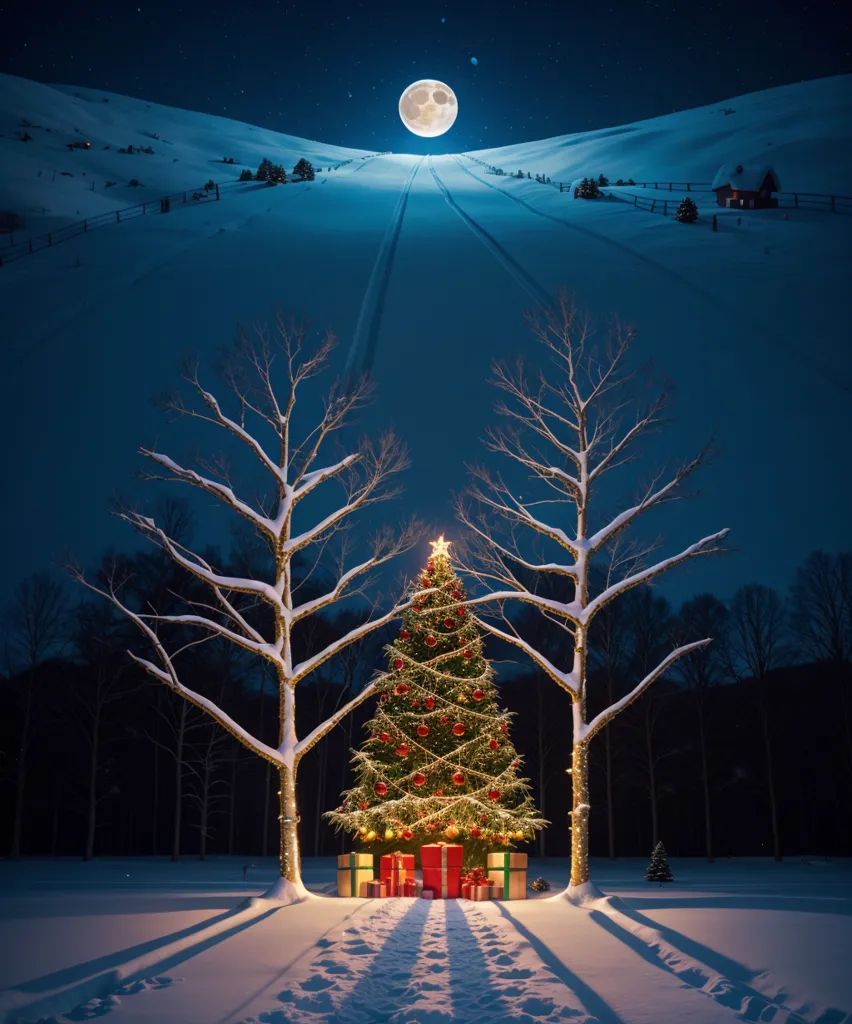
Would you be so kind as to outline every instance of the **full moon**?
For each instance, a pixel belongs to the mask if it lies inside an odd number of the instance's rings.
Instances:
[[[456,96],[450,87],[440,81],[432,80],[420,80],[410,85],[403,93],[399,102],[399,114],[406,127],[414,134],[423,137],[437,137],[448,131],[455,121],[458,111]]]

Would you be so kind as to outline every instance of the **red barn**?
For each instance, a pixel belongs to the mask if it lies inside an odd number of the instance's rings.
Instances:
[[[772,166],[755,164],[747,166],[740,164],[731,166],[726,165],[720,168],[713,181],[711,188],[716,193],[718,206],[755,209],[777,207],[777,200],[771,193],[781,191],[780,182]]]

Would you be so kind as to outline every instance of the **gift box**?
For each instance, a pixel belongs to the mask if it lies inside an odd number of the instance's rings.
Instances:
[[[527,854],[521,853],[501,852],[497,853],[489,853],[487,857],[487,875],[496,884],[502,886],[503,894],[501,898],[507,900],[526,899],[526,891],[527,865],[528,859]]]
[[[474,885],[470,887],[470,894],[469,898],[473,901],[487,901],[492,899],[494,886],[487,884],[481,885]]]
[[[367,895],[367,882],[373,879],[374,870],[373,863],[373,855],[368,853],[352,853],[339,855],[337,859],[337,881],[338,895],[343,897],[358,896],[363,897]]]
[[[388,897],[388,884],[386,880],[374,879],[367,882],[367,889],[366,896],[373,898]]]
[[[403,884],[403,889],[402,896],[407,897],[421,897],[423,890],[422,882],[413,878],[406,878]]]
[[[477,867],[470,870],[463,876],[461,884],[461,897],[467,899],[471,899],[471,889],[476,886],[486,885],[490,884],[485,871],[481,868]]]
[[[423,889],[421,892],[421,898],[427,900],[432,900],[434,897],[432,890]]]
[[[406,854],[400,851],[397,851],[380,856],[379,878],[388,882],[388,896],[402,896],[405,881],[414,878],[415,859],[414,854]]]
[[[470,882],[463,882],[461,886],[461,898],[466,899],[471,899],[470,895],[472,886]]]
[[[427,890],[433,893],[434,898],[454,899],[460,896],[463,849],[461,845],[440,842],[421,846],[421,859],[424,895]]]

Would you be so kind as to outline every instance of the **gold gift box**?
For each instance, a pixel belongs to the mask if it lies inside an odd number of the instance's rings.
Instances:
[[[527,893],[527,874],[528,856],[524,853],[499,852],[487,854],[487,876],[498,886],[502,888],[503,892],[502,897],[494,896],[507,900],[526,899]]]
[[[367,883],[373,880],[374,874],[373,854],[365,853],[350,853],[338,855],[337,860],[337,880],[338,896],[345,897],[367,897]]]

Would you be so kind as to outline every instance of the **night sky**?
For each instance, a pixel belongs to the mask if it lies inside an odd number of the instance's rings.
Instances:
[[[41,81],[91,87],[227,117],[324,142],[377,150],[455,152],[610,126],[714,102],[759,89],[852,71],[852,7],[847,0],[819,0],[815,3],[737,2],[682,0],[641,3],[500,2],[448,4],[288,3],[283,0],[243,3],[88,0],[83,4],[44,0],[35,6],[7,2],[0,7],[0,71]],[[459,96],[459,119],[445,140],[418,140],[401,125],[396,107],[403,88],[421,76],[445,80]]]

